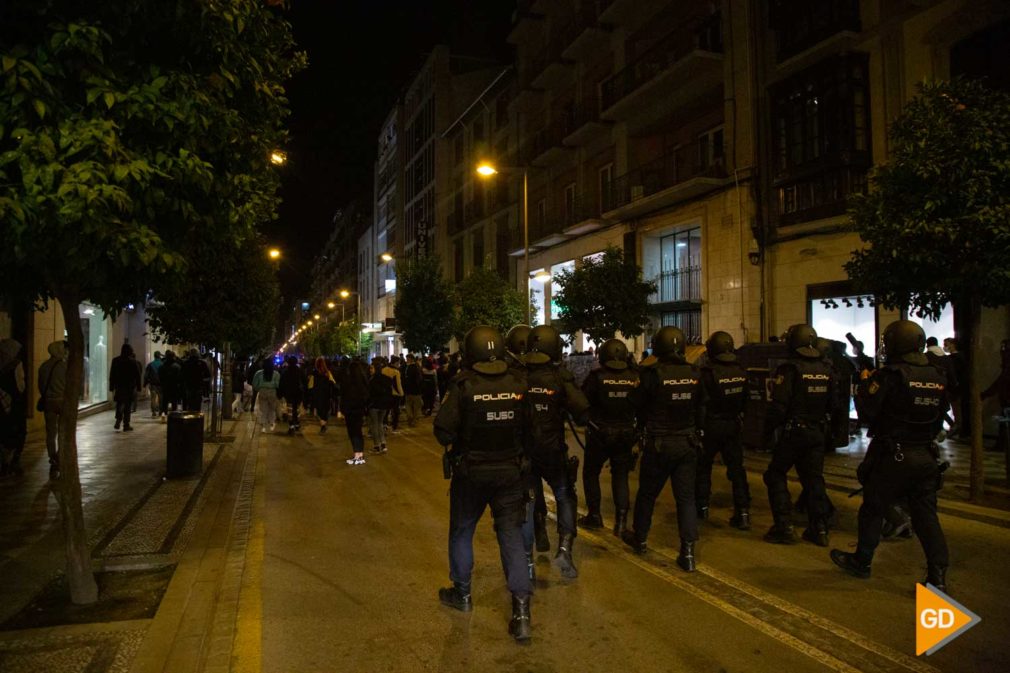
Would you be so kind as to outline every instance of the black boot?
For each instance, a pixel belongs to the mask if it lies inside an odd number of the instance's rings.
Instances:
[[[645,554],[647,550],[646,540],[639,540],[638,536],[633,530],[625,529],[622,534],[621,538],[626,544],[630,546],[635,553],[641,555]]]
[[[590,508],[587,514],[578,518],[578,525],[584,528],[591,529],[599,529],[603,527],[603,521],[599,510],[597,509]]]
[[[620,538],[626,528],[628,510],[624,509],[617,509],[615,515],[615,522],[613,531],[614,535]]]
[[[532,634],[531,623],[530,603],[531,597],[527,596],[521,598],[513,594],[512,599],[512,616],[509,625],[509,632],[517,641],[521,642],[529,640]]]
[[[946,592],[947,587],[945,582],[946,568],[932,565],[928,565],[926,578],[923,580],[922,584],[930,584],[942,592]]]
[[[534,523],[535,545],[537,551],[542,552],[549,551],[550,547],[549,538],[546,529],[546,513],[534,513]]]
[[[559,539],[558,550],[553,562],[555,566],[559,569],[563,577],[567,579],[574,579],[578,577],[578,572],[574,564],[572,557],[572,549],[575,536],[570,533],[561,533]]]
[[[740,530],[750,530],[751,525],[750,522],[749,508],[737,508],[734,514],[729,521],[730,525]]]
[[[443,588],[439,588],[439,598],[442,604],[464,612],[468,612],[472,610],[472,599],[469,584],[465,584],[454,582],[453,587]]]
[[[785,523],[775,523],[764,536],[764,541],[775,544],[796,544],[796,540],[792,525]]]
[[[698,505],[696,509],[697,513],[697,517],[699,521],[704,521],[708,519],[709,513],[709,505]]]
[[[679,555],[677,559],[677,565],[686,572],[693,572],[696,570],[695,551],[695,541],[690,541],[682,540]]]
[[[823,524],[817,524],[816,526],[806,528],[802,535],[803,539],[816,545],[822,547],[827,547],[829,544],[829,537],[827,529]]]
[[[528,575],[531,582],[535,582],[536,578],[536,574],[535,565],[532,552],[527,553]]]
[[[871,575],[871,569],[870,564],[862,561],[853,553],[844,552],[840,550],[834,549],[830,553],[830,557],[833,562],[852,576],[862,579],[869,579]]]

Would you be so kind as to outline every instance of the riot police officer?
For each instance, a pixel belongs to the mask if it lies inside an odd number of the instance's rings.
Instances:
[[[924,353],[925,335],[921,327],[911,321],[899,320],[890,324],[884,331],[885,366],[860,384],[857,393],[860,416],[869,421],[872,440],[864,460],[857,470],[859,481],[864,486],[863,501],[858,514],[858,544],[854,554],[832,549],[831,560],[850,574],[863,579],[870,577],[872,558],[880,539],[886,509],[907,497],[913,524],[927,558],[927,574],[924,582],[945,590],[946,571],[949,563],[947,544],[937,516],[937,496],[942,468],[937,465],[938,450],[933,441],[941,427],[948,406],[945,373],[929,363]]]
[[[524,362],[524,358],[527,348],[527,344],[531,328],[527,325],[523,324],[519,324],[512,327],[508,332],[506,336],[506,360],[510,368],[516,368],[523,370],[525,366]]]
[[[534,327],[529,335],[525,360],[527,371],[527,402],[530,412],[530,424],[528,454],[531,461],[531,471],[537,486],[544,479],[550,485],[556,502],[559,539],[554,562],[564,578],[573,579],[579,575],[572,559],[572,548],[576,533],[577,500],[574,481],[577,465],[572,470],[565,440],[565,413],[570,414],[583,424],[588,413],[589,404],[581,390],[575,385],[572,374],[559,366],[562,354],[562,340],[556,329],[548,325]],[[532,546],[532,531],[527,526],[526,543],[528,553]]]
[[[684,359],[685,337],[679,327],[667,326],[661,328],[652,339],[653,358],[646,359],[642,366],[638,391],[644,425],[643,455],[633,521],[634,529],[623,531],[622,538],[637,553],[644,554],[655,502],[667,480],[671,481],[674,493],[681,545],[677,563],[685,572],[695,571],[695,542],[698,538],[697,517],[694,488],[696,473],[698,434],[704,415],[704,395],[697,369]]]
[[[704,433],[697,470],[696,489],[697,508],[700,519],[708,519],[712,467],[715,455],[720,452],[732,486],[734,513],[730,520],[731,525],[741,530],[750,530],[750,495],[746,472],[743,465],[743,454],[741,438],[742,418],[748,395],[747,371],[737,361],[732,336],[725,331],[715,331],[706,343],[708,361],[701,369],[701,379],[706,395],[706,412],[703,429]]]
[[[620,537],[625,529],[630,502],[628,478],[635,461],[633,447],[637,441],[636,424],[636,398],[634,394],[639,385],[639,373],[628,366],[628,348],[619,339],[609,339],[599,348],[598,357],[601,368],[591,371],[582,387],[590,405],[590,419],[582,477],[588,512],[577,521],[584,528],[597,529],[602,528],[600,474],[605,463],[609,460],[611,468],[611,486],[615,509],[614,535]]]
[[[823,477],[824,451],[828,417],[833,398],[833,378],[830,369],[815,346],[817,335],[815,330],[807,324],[797,324],[789,328],[786,337],[787,344],[793,356],[777,368],[772,379],[771,395],[765,422],[766,432],[778,429],[780,433],[772,451],[772,458],[764,475],[775,523],[763,537],[768,543],[791,544],[796,542],[791,521],[792,504],[787,483],[787,473],[794,465],[808,496],[808,525],[803,534],[804,539],[820,546],[828,545],[826,490]]]
[[[471,574],[474,563],[472,541],[476,526],[486,507],[490,505],[507,582],[512,595],[512,616],[508,630],[518,641],[531,638],[530,605],[532,586],[528,575],[521,528],[526,508],[523,468],[523,430],[527,413],[525,406],[526,382],[506,365],[504,339],[494,327],[476,326],[464,338],[464,370],[454,378],[434,422],[434,436],[444,446],[452,445],[445,466],[451,474],[450,497],[449,552],[451,587],[439,589],[439,598],[444,605],[463,611],[472,610]]]

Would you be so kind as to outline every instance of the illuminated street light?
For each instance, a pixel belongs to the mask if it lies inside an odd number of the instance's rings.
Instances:
[[[533,276],[533,279],[540,283],[544,283],[551,279],[551,274],[546,271],[540,271]]]
[[[529,241],[528,189],[528,167],[519,167],[501,168],[507,172],[521,172],[522,178],[522,211],[524,254],[524,263],[525,293],[527,297],[526,305],[527,313],[526,323],[531,324],[531,307],[528,299],[530,290],[529,281],[529,254],[530,250]],[[499,173],[499,169],[488,161],[482,161],[476,168],[477,174],[484,178],[489,178]]]
[[[327,303],[327,308],[333,310],[336,306],[335,302],[331,301],[330,301],[328,302]]]
[[[318,321],[321,317],[319,313],[313,315],[313,318]]]
[[[341,298],[345,299],[349,297],[351,293],[347,290],[341,290],[339,294],[340,294]]]
[[[393,259],[393,255],[387,252],[380,255],[380,259],[384,262],[391,262]]]
[[[286,152],[280,150],[276,150],[270,153],[270,160],[273,164],[278,166],[286,164],[287,160],[287,156]]]
[[[270,259],[275,260],[279,259],[281,255],[281,251],[277,248],[270,248],[268,251],[268,255]]]

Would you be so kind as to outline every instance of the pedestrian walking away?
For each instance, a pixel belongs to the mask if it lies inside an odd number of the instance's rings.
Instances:
[[[386,442],[385,420],[396,401],[394,390],[395,381],[392,374],[387,374],[383,358],[377,357],[372,360],[373,373],[369,380],[368,387],[368,411],[371,439],[373,444],[372,453],[377,454],[387,453],[388,448]]]
[[[589,412],[589,403],[584,393],[576,386],[572,374],[561,367],[562,345],[561,336],[553,326],[542,325],[534,328],[529,332],[524,360],[526,365],[527,400],[530,416],[527,446],[532,478],[535,486],[542,488],[541,481],[547,481],[556,501],[558,542],[554,563],[565,579],[574,579],[579,576],[572,555],[576,531],[577,497],[575,490],[575,481],[578,471],[578,458],[569,458],[565,437],[566,414],[584,426]],[[534,512],[533,522],[529,516],[523,530],[528,567],[532,568],[532,550],[534,538],[534,520],[545,526],[545,513]]]
[[[159,371],[159,379],[161,383],[161,416],[164,421],[169,410],[175,411],[180,408],[183,395],[183,384],[181,363],[172,350],[166,350],[163,363]]]
[[[123,344],[120,355],[113,359],[110,367],[109,380],[109,390],[114,393],[114,399],[116,407],[114,429],[119,430],[122,424],[123,431],[132,431],[133,427],[130,422],[132,409],[137,395],[142,388],[141,373],[137,366],[132,347],[128,344]]]
[[[307,383],[307,394],[313,410],[319,421],[320,427],[320,434],[325,434],[333,400],[337,395],[337,384],[323,357],[316,357],[313,370],[309,373]]]
[[[285,357],[285,364],[280,376],[278,395],[284,399],[288,407],[288,434],[292,435],[300,430],[300,409],[304,396],[304,383],[301,369],[298,364],[298,359],[292,355]]]
[[[643,363],[640,373],[641,383],[637,391],[643,416],[645,432],[639,486],[635,502],[633,530],[625,530],[621,538],[638,554],[645,553],[655,502],[667,481],[671,483],[676,504],[680,548],[677,563],[684,571],[693,572],[696,568],[695,545],[698,535],[695,487],[697,452],[700,446],[699,432],[704,418],[704,390],[701,385],[698,370],[684,359],[686,340],[683,332],[677,327],[665,326],[652,339],[652,356]]]
[[[350,465],[365,465],[363,428],[364,418],[367,412],[369,395],[368,368],[360,358],[356,357],[342,367],[339,381],[340,397],[340,411],[344,415],[347,434],[354,454],[346,462]]]
[[[744,407],[748,398],[747,372],[737,361],[732,336],[725,331],[716,331],[706,341],[707,363],[701,369],[701,378],[706,401],[702,443],[697,469],[696,488],[696,502],[699,519],[706,520],[709,514],[712,469],[715,456],[719,453],[726,467],[726,474],[732,486],[734,511],[729,524],[741,530],[750,529],[750,493],[743,461],[741,435]]]
[[[201,358],[198,349],[190,349],[188,356],[181,364],[181,374],[183,405],[184,411],[201,411],[203,399],[209,392],[211,373],[205,360]]]
[[[583,383],[583,390],[590,405],[590,417],[583,470],[583,480],[587,509],[587,514],[579,518],[579,526],[591,529],[602,528],[600,476],[604,465],[609,461],[611,473],[611,490],[615,508],[614,535],[621,537],[626,527],[630,503],[629,474],[637,460],[633,450],[638,440],[636,430],[637,397],[635,393],[640,383],[639,373],[628,366],[628,348],[619,339],[610,339],[600,346],[598,356],[601,367],[590,372]]]
[[[59,438],[62,425],[62,409],[66,378],[67,362],[67,349],[66,342],[61,340],[50,343],[47,349],[50,357],[38,368],[37,385],[41,395],[40,404],[44,413],[47,452],[50,465],[50,475],[55,476],[59,470]]]
[[[161,412],[161,386],[159,372],[163,364],[162,354],[158,351],[155,351],[152,361],[148,363],[144,371],[142,386],[147,387],[148,389],[151,413],[151,418],[157,418]]]
[[[890,324],[884,331],[885,366],[859,385],[857,396],[861,416],[869,420],[873,438],[863,461],[857,469],[857,478],[863,486],[863,500],[858,513],[858,543],[854,553],[833,549],[830,554],[832,561],[851,575],[864,579],[870,578],[873,556],[881,538],[882,526],[887,509],[903,499],[908,501],[913,526],[926,556],[927,572],[924,581],[945,592],[949,554],[946,540],[937,515],[937,492],[941,486],[943,466],[938,465],[939,450],[934,441],[948,407],[945,372],[930,363],[924,353],[925,334],[918,324],[904,319]]]
[[[405,413],[408,427],[414,427],[421,415],[422,405],[422,372],[421,367],[413,354],[407,354],[406,359],[406,364],[403,371],[403,378],[402,382],[405,402]]]
[[[269,357],[264,359],[262,367],[253,377],[253,387],[257,394],[259,403],[258,410],[261,429],[265,433],[268,429],[272,432],[275,428],[278,402],[278,389],[280,385],[280,373],[275,371],[273,360]]]
[[[817,332],[808,324],[797,324],[789,328],[785,339],[792,357],[776,369],[772,377],[770,398],[765,421],[766,435],[778,430],[778,442],[773,442],[772,457],[764,476],[774,520],[774,524],[764,536],[766,542],[781,544],[791,544],[796,542],[792,524],[792,503],[786,475],[794,465],[807,495],[807,525],[802,538],[819,546],[828,546],[828,510],[823,472],[825,435],[829,426],[831,406],[834,398],[834,379],[830,368],[816,348]]]
[[[518,641],[528,641],[532,635],[530,605],[533,587],[528,574],[521,527],[526,506],[523,471],[523,429],[528,409],[524,401],[527,383],[505,363],[504,341],[497,329],[487,326],[476,326],[464,338],[465,371],[452,382],[434,423],[434,436],[447,450],[444,466],[450,479],[449,560],[451,586],[438,591],[441,604],[463,611],[472,611],[471,573],[474,565],[473,536],[484,511],[490,506],[507,585],[512,595],[512,614],[508,632]]]

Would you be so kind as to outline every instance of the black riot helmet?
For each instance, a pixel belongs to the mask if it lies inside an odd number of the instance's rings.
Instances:
[[[888,325],[885,329],[883,335],[884,351],[887,363],[904,362],[917,365],[926,365],[928,361],[924,353],[926,337],[921,325],[908,320],[898,320]]]
[[[786,336],[787,345],[789,349],[798,355],[808,358],[819,358],[822,356],[815,346],[817,338],[817,334],[813,327],[804,323],[791,326],[788,330]]]
[[[814,347],[820,354],[822,358],[828,358],[831,354],[833,348],[830,340],[819,336],[815,341]]]
[[[609,369],[616,370],[622,370],[627,368],[627,364],[628,350],[625,344],[619,339],[609,339],[601,345],[598,351],[598,359],[601,365]]]
[[[682,330],[673,326],[663,326],[653,337],[651,343],[654,355],[661,360],[676,357],[682,359],[684,355],[686,338]]]
[[[506,337],[506,348],[514,357],[519,358],[526,353],[528,341],[531,329],[528,325],[522,324],[518,324],[511,328]]]
[[[549,325],[540,325],[531,330],[528,337],[525,363],[535,365],[560,361],[562,354],[562,341],[560,335],[556,329]]]
[[[479,373],[490,374],[501,374],[507,370],[507,365],[504,359],[505,351],[505,342],[499,331],[493,327],[485,325],[479,325],[470,329],[465,336],[463,348],[464,356],[464,365]]]
[[[716,331],[710,336],[705,345],[709,359],[713,359],[723,362],[735,362],[736,360],[734,340],[731,335],[724,331]]]

